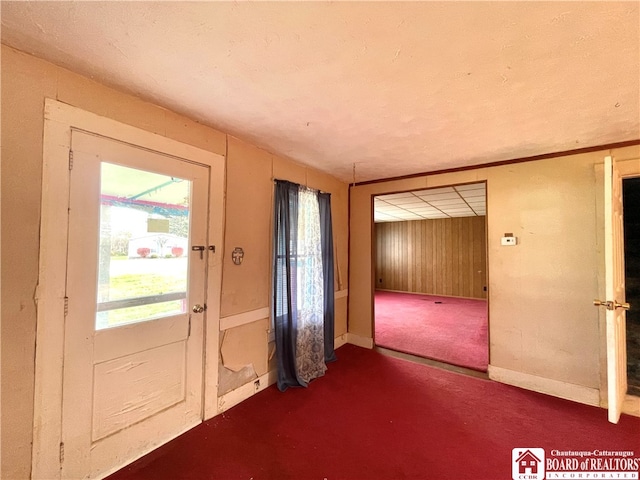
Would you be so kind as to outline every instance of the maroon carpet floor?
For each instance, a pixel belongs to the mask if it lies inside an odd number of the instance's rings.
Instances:
[[[325,376],[311,383],[308,389],[290,389],[282,394],[273,386],[196,428],[111,476],[111,480],[297,479],[369,479],[497,480],[511,478],[511,449],[521,447],[566,450],[632,450],[640,453],[640,418],[623,416],[618,425],[608,424],[606,410],[587,406],[489,381],[471,377],[384,355],[372,350],[346,345],[337,351],[338,361],[330,364]]]
[[[487,371],[489,359],[487,310],[486,300],[465,299],[383,291],[375,291],[375,342],[378,346],[481,371]]]

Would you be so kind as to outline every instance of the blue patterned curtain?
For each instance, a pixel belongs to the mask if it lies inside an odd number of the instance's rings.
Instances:
[[[278,375],[278,387],[282,392],[291,386],[307,386],[310,381],[323,375],[326,371],[325,356],[326,319],[331,318],[330,342],[333,347],[333,312],[327,317],[326,272],[323,262],[326,239],[321,214],[321,203],[317,192],[286,181],[276,181],[274,217],[273,282],[273,311],[275,328]],[[331,280],[331,308],[333,310],[333,280]]]

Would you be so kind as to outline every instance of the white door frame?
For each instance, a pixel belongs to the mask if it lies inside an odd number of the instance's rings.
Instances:
[[[601,308],[600,317],[601,341],[603,348],[601,352],[600,359],[601,370],[600,375],[600,406],[604,408],[608,408],[607,354],[606,343],[605,311]],[[629,178],[640,177],[640,158],[629,158],[612,155],[622,180]],[[622,413],[635,416],[640,416],[640,397],[634,396],[627,394],[622,407]],[[603,172],[604,164],[598,164],[595,166],[597,181],[603,189],[602,181],[604,177]],[[600,272],[599,277],[603,278],[604,272]],[[602,207],[602,214],[604,214]]]
[[[203,363],[204,367],[204,420],[217,415],[220,302],[223,250],[223,244],[225,157],[210,152],[49,99],[45,99],[39,269],[38,282],[35,295],[37,314],[32,470],[32,479],[60,479],[62,415],[62,382],[63,376],[66,255],[68,228],[69,158],[72,128],[93,133],[207,166],[211,173],[209,197],[209,237],[211,244],[216,246],[216,253],[208,255],[207,286],[207,312]]]
[[[423,188],[416,188],[409,190],[402,190],[401,192],[408,192],[418,190],[422,190],[437,189],[456,186],[483,183],[485,186],[485,206],[486,210],[485,217],[485,257],[486,261],[485,270],[486,295],[487,325],[487,336],[488,368],[490,364],[490,335],[489,324],[490,318],[489,299],[489,248],[488,225],[488,180],[485,178],[474,181],[454,183],[446,183],[442,185],[431,186]],[[374,211],[374,201],[375,197],[397,192],[388,192],[371,193],[371,218],[370,220],[372,228],[371,246],[372,258],[371,268],[372,274],[372,285],[371,289],[372,305],[372,347],[377,346],[375,340],[375,293],[377,282],[377,276],[376,272],[377,262],[377,247],[375,230]]]

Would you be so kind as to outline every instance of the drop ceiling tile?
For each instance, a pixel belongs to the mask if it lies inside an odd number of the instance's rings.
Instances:
[[[383,209],[398,209],[399,207],[393,204],[389,203],[384,203],[386,204],[376,205],[375,204],[374,209],[382,208]]]
[[[405,193],[389,194],[375,197],[381,200],[388,201],[394,199],[403,198],[414,197],[414,195],[410,192],[403,192]]]
[[[406,211],[402,209],[397,207],[391,206],[389,207],[385,207],[378,209],[374,210],[385,214],[392,215],[405,212]]]
[[[475,184],[461,185],[455,186],[455,189],[459,192],[470,190],[477,190],[479,189],[484,190],[485,188],[485,183],[477,183]]]
[[[381,214],[383,215],[394,218],[401,218],[402,214],[403,213],[395,212],[386,212]]]
[[[421,214],[430,213],[440,213],[440,210],[435,208],[429,207],[422,207],[418,208],[414,208],[410,211]]]
[[[405,198],[393,199],[388,202],[394,205],[405,205],[422,204],[426,203],[423,200],[417,197],[407,197]]]
[[[443,208],[442,211],[447,214],[464,212],[468,213],[472,213],[472,211],[469,207],[464,208],[460,207],[461,208]]]
[[[429,202],[437,200],[455,199],[459,199],[460,197],[457,193],[453,192],[448,193],[426,194],[421,194],[420,197],[421,198]]]
[[[414,216],[415,214],[408,210],[399,210],[396,212],[394,212],[395,215],[402,216]]]
[[[485,199],[487,195],[483,192],[473,191],[469,191],[471,192],[463,192],[467,195],[463,194],[462,196],[465,200],[469,201],[470,200]]]
[[[419,196],[424,195],[436,194],[449,193],[455,193],[453,187],[445,187],[443,188],[437,188],[421,190],[412,192],[414,194]]]
[[[465,206],[466,204],[463,200],[458,198],[459,199],[434,200],[436,201],[429,202],[430,204],[439,208],[446,206],[452,206],[456,205],[461,206]]]

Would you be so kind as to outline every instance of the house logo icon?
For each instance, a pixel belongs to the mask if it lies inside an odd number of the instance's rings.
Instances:
[[[543,448],[530,448],[522,447],[512,449],[512,480],[544,480],[545,476],[545,453]]]

